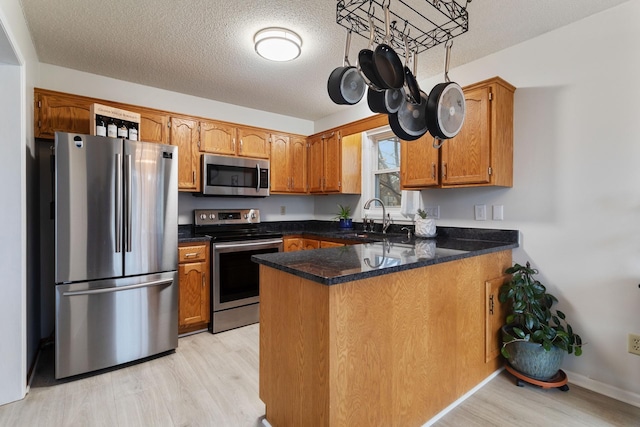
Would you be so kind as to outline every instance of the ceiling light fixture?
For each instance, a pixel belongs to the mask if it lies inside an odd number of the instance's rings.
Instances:
[[[289,61],[298,57],[301,52],[302,39],[295,33],[287,29],[281,28],[266,28],[257,32],[254,37],[255,49],[258,54],[264,58],[274,61]]]

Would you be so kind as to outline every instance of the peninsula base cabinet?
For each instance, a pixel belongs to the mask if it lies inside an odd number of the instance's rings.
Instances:
[[[263,265],[260,266],[260,367],[259,394],[266,407],[266,419],[273,427],[290,426],[421,426],[500,368],[500,359],[486,357],[486,282],[500,277],[511,264],[511,250],[492,253],[335,285],[328,286]]]
[[[178,274],[179,288],[178,330],[180,334],[206,329],[210,320],[210,291],[209,268],[209,244],[180,243],[178,248],[179,254]]]

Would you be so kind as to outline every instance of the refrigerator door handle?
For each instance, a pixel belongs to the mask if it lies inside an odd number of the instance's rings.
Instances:
[[[71,291],[63,292],[62,296],[69,296],[90,295],[95,294],[110,293],[141,288],[158,286],[171,284],[174,280],[159,280],[137,284],[115,287],[87,290],[75,291]]]
[[[132,190],[131,163],[131,155],[125,155],[125,183],[126,187],[125,192],[125,208],[126,212],[125,233],[125,248],[126,252],[132,252],[132,232],[131,228],[132,222],[132,205],[131,207],[132,199],[131,194]]]
[[[122,161],[121,154],[116,154],[115,157],[115,233],[116,253],[122,252],[122,181]]]

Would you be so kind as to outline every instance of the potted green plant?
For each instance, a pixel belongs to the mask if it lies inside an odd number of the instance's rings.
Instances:
[[[436,226],[434,218],[429,218],[425,210],[421,209],[417,209],[417,216],[414,220],[415,224],[415,235],[418,237],[430,238],[436,236]]]
[[[505,322],[502,328],[503,342],[501,353],[517,371],[531,378],[544,381],[551,379],[558,373],[565,354],[574,354],[579,357],[582,353],[582,339],[565,320],[565,313],[551,308],[558,301],[556,297],[546,292],[546,287],[534,277],[539,272],[527,262],[525,267],[517,263],[504,272],[512,275],[510,280],[501,287],[499,293],[500,302],[509,306]]]
[[[348,206],[344,206],[338,203],[339,210],[338,214],[333,218],[339,220],[339,229],[352,229],[353,227],[351,215],[351,207],[347,205]]]

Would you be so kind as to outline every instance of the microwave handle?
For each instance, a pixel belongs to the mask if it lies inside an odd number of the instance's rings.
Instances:
[[[257,172],[257,183],[256,192],[259,192],[260,190],[261,181],[260,172],[260,168],[259,163],[256,164]]]

